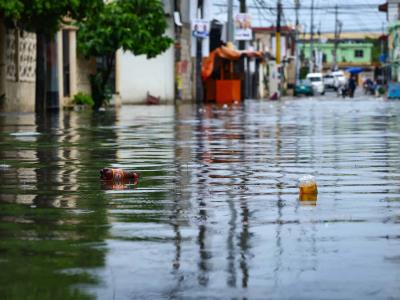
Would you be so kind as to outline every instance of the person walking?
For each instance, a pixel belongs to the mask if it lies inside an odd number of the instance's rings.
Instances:
[[[348,87],[349,85],[349,95],[352,99],[354,97],[354,93],[356,88],[356,81],[353,75],[352,75],[349,80]]]

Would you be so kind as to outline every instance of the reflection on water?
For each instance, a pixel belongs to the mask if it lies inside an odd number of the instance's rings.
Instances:
[[[198,109],[194,106],[133,106],[98,114],[82,111],[39,116],[28,114],[0,115],[0,201],[0,264],[3,271],[0,276],[0,297],[7,299],[40,299],[233,298],[322,298],[386,298],[399,296],[399,260],[400,150],[400,103],[371,100],[298,100],[277,102],[246,101],[243,105],[224,108],[208,106]],[[139,184],[100,182],[99,171],[104,166],[140,171]],[[313,174],[318,180],[319,195],[298,195],[297,179],[306,174]]]

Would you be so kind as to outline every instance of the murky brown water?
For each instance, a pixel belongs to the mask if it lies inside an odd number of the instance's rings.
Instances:
[[[206,107],[200,110],[193,106],[125,106],[119,112],[111,111],[94,116],[88,112],[67,112],[42,118],[28,114],[0,115],[0,269],[0,299],[158,299],[162,298],[201,299],[370,299],[399,298],[400,289],[400,101],[389,102],[374,99],[337,100],[326,97],[321,100],[300,99],[277,102],[248,101],[242,106],[226,108]],[[138,185],[101,185],[98,171],[105,165],[140,171],[141,179]],[[319,192],[317,201],[298,201],[297,179],[306,173],[317,177]]]

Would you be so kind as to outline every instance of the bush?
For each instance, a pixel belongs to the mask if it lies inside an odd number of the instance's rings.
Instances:
[[[91,107],[94,105],[94,101],[91,96],[85,93],[81,92],[79,92],[74,96],[73,103],[77,105],[83,105]]]

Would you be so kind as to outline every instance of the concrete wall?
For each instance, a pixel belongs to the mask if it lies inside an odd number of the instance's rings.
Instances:
[[[268,52],[273,53],[272,50],[271,34],[267,33],[259,32],[254,32],[254,40],[258,46],[257,50],[265,52]]]
[[[82,56],[78,54],[77,57],[77,64],[76,71],[77,69],[76,81],[77,85],[76,90],[78,92],[84,92],[88,94],[91,94],[91,90],[89,76],[91,74],[95,74],[96,70],[96,61],[94,58],[90,59],[86,59]]]
[[[0,111],[7,112],[35,112],[35,87],[36,77],[35,73],[36,61],[36,35],[24,32],[22,34],[13,30],[6,32],[2,20],[0,20],[0,107]]]
[[[87,59],[85,58],[77,52],[76,32],[77,28],[70,26],[66,26],[62,29],[68,31],[69,47],[69,64],[70,72],[69,76],[70,88],[70,96],[64,96],[63,85],[65,79],[62,71],[64,67],[63,62],[63,46],[62,31],[59,31],[57,35],[58,53],[58,63],[60,67],[58,69],[59,89],[60,99],[60,108],[71,105],[75,94],[79,92],[83,92],[90,95],[91,91],[89,76],[91,74],[95,74],[96,70],[96,58]]]
[[[147,59],[145,55],[135,56],[129,52],[122,52],[119,59],[119,75],[120,93],[122,104],[137,103],[143,103],[146,98],[147,92],[156,97],[161,97],[161,102],[166,103],[173,103],[175,95],[174,86],[174,75],[175,71],[174,60],[174,50],[172,45],[167,51],[152,59]],[[172,37],[174,36],[174,26],[171,19],[166,34]]]
[[[400,8],[399,10],[400,2],[399,0],[389,0],[388,3],[388,22],[390,23],[399,20],[399,16]]]
[[[190,46],[191,34],[190,25],[184,24],[181,28],[181,38],[179,42],[180,50],[180,60],[177,64],[176,80],[177,80],[181,100],[189,101],[193,99],[193,88],[194,84],[193,77],[194,76],[192,59],[190,55],[191,49],[190,51],[191,44]]]
[[[35,83],[29,82],[18,82],[6,80],[5,95],[5,100],[1,106],[1,111],[8,112],[35,112]]]

